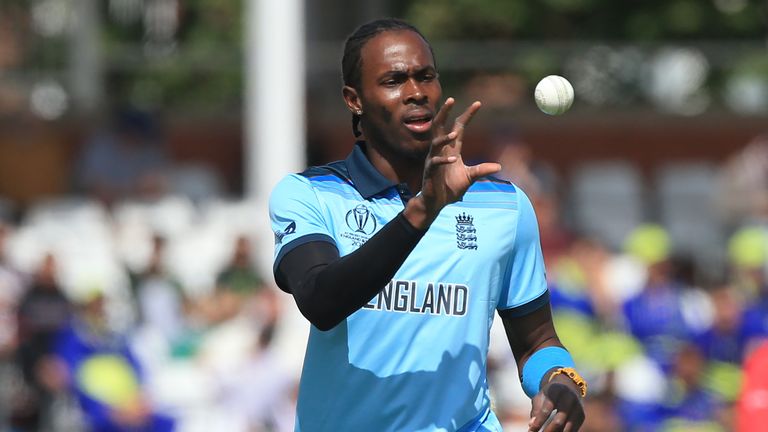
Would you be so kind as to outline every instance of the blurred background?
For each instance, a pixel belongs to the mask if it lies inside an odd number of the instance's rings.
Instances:
[[[265,204],[269,189],[285,173],[343,158],[353,146],[350,117],[341,99],[340,62],[344,38],[359,24],[382,15],[405,18],[421,29],[434,45],[445,96],[485,103],[467,140],[465,157],[472,161],[497,160],[505,166],[502,175],[522,187],[533,200],[538,216],[558,332],[590,384],[585,431],[765,431],[768,385],[750,375],[768,362],[763,342],[768,338],[768,7],[765,0],[477,0],[255,1],[227,0],[2,0],[0,7],[0,431],[178,431],[292,431],[296,391],[308,328],[289,296],[278,291],[271,277],[272,241]],[[503,331],[494,325],[488,371],[495,410],[509,431],[526,430],[529,409]],[[571,111],[557,118],[541,114],[533,103],[533,87],[548,74],[561,74],[572,82],[577,98]]]

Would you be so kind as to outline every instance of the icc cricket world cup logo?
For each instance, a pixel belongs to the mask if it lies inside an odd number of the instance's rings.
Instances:
[[[346,222],[349,228],[355,232],[370,235],[375,231],[377,224],[374,216],[373,218],[370,211],[366,206],[361,204],[346,213]]]

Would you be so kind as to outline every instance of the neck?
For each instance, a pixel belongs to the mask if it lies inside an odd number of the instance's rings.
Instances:
[[[366,156],[374,167],[383,175],[388,179],[396,183],[406,183],[411,193],[415,195],[421,190],[423,175],[423,167],[424,161],[399,156],[390,151],[387,151],[379,146],[368,142]]]

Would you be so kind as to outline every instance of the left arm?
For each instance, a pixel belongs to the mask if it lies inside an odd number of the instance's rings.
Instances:
[[[521,381],[526,394],[533,399],[529,431],[559,432],[576,432],[584,421],[584,410],[581,402],[582,392],[576,381],[567,375],[555,372],[564,367],[573,367],[573,361],[569,353],[565,350],[556,333],[552,319],[544,265],[539,236],[538,225],[533,207],[529,199],[522,191],[518,191],[518,214],[514,245],[508,270],[510,277],[497,306],[506,331],[507,337],[521,373]],[[553,410],[558,410],[551,422],[544,426]],[[571,369],[572,374],[578,375]]]
[[[585,419],[581,388],[565,374],[552,375],[558,368],[572,366],[566,362],[552,356],[551,352],[558,356],[565,355],[564,347],[558,338],[553,323],[549,302],[543,306],[523,316],[514,316],[506,311],[499,311],[509,342],[517,363],[526,392],[532,397],[531,419],[529,423],[529,431],[539,431],[553,411],[557,409],[557,413],[544,432],[567,431],[573,432],[578,431]],[[545,351],[540,350],[548,347],[558,348]],[[538,387],[538,392],[532,390]]]

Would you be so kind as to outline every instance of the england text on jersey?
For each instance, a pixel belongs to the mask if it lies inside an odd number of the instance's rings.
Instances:
[[[427,283],[426,287],[418,285],[416,281],[400,280],[392,279],[382,291],[367,304],[363,306],[365,309],[391,311],[395,312],[438,315],[461,316],[466,315],[470,289],[465,285],[441,282]]]

